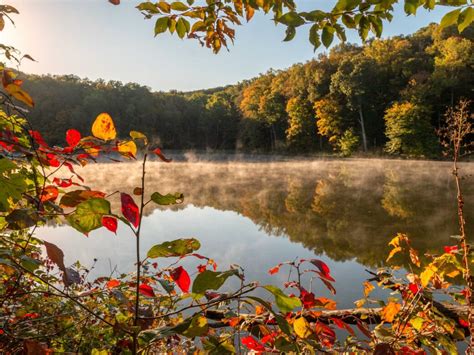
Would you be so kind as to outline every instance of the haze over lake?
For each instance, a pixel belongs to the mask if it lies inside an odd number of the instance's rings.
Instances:
[[[171,208],[158,208],[152,204],[148,204],[142,230],[142,250],[143,256],[152,245],[182,237],[195,237],[201,241],[202,246],[199,253],[214,259],[222,270],[237,263],[245,269],[247,281],[257,280],[262,284],[283,284],[288,277],[286,271],[270,277],[268,270],[280,262],[300,258],[319,258],[328,264],[336,281],[338,307],[352,307],[354,300],[361,298],[363,281],[369,276],[365,270],[383,266],[389,249],[387,244],[397,232],[407,233],[422,255],[426,252],[437,252],[445,245],[455,244],[449,236],[458,234],[455,189],[450,162],[436,162],[385,160],[350,160],[220,161],[191,161],[170,163],[150,162],[147,167],[146,184],[147,195],[157,190],[163,194],[171,192],[183,192],[185,196],[184,204]],[[38,231],[39,237],[56,244],[64,251],[67,265],[78,259],[86,266],[92,265],[94,257],[98,259],[91,275],[95,277],[134,270],[134,237],[122,223],[116,236],[103,228],[92,232],[86,237],[68,226],[47,226]],[[140,184],[141,164],[136,162],[119,164],[109,163],[91,164],[78,171],[89,186],[110,193],[121,191],[129,193]],[[474,201],[474,164],[465,163],[461,165],[466,205],[466,220],[473,220],[474,211],[469,201]],[[185,258],[182,263],[194,274],[196,262]],[[121,211],[117,193],[111,207],[115,213]],[[318,294],[329,295],[318,283],[314,288]],[[166,265],[176,260],[166,260]]]

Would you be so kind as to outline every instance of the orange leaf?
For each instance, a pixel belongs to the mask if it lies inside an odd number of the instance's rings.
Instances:
[[[393,302],[390,302],[383,308],[382,313],[382,319],[385,321],[390,323],[393,322],[395,316],[397,315],[401,308],[401,304]]]
[[[59,193],[58,189],[54,186],[46,186],[43,190],[40,199],[43,202],[49,201],[53,201],[57,198]]]
[[[108,289],[112,289],[118,287],[121,283],[120,281],[115,279],[113,279],[109,280],[106,284],[106,286]]]

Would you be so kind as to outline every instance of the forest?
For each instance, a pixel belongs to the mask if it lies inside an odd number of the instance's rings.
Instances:
[[[190,92],[154,92],[140,84],[100,80],[93,81],[72,75],[25,75],[25,89],[36,98],[37,104],[29,115],[33,126],[43,127],[45,138],[53,144],[63,143],[65,133],[70,127],[87,132],[90,118],[104,111],[111,113],[120,131],[145,128],[154,141],[166,149],[179,149],[275,152],[292,154],[336,152],[346,157],[357,151],[409,157],[440,157],[441,148],[435,131],[444,125],[444,111],[462,98],[474,98],[474,25],[467,28],[460,35],[454,26],[442,30],[434,23],[411,35],[372,40],[363,45],[341,44],[303,64],[296,64],[285,70],[271,70],[252,79],[224,87]]]

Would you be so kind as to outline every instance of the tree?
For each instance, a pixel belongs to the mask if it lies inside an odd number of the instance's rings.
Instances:
[[[364,42],[371,31],[377,37],[381,37],[383,30],[383,22],[390,22],[393,17],[395,6],[402,2],[401,0],[387,0],[367,2],[360,0],[338,0],[330,11],[323,11],[319,9],[299,12],[296,3],[292,0],[277,0],[257,1],[241,0],[209,1],[204,5],[194,5],[194,1],[188,0],[187,4],[177,1],[170,3],[166,1],[155,2],[149,1],[140,3],[137,8],[148,19],[157,18],[154,29],[155,35],[165,32],[176,33],[181,38],[187,37],[198,40],[200,44],[212,49],[216,54],[223,47],[228,48],[228,41],[233,42],[235,37],[235,26],[241,25],[244,20],[250,21],[256,12],[272,13],[275,24],[286,26],[286,34],[285,41],[290,41],[295,37],[297,28],[305,26],[309,29],[309,41],[316,49],[322,44],[326,47],[330,46],[334,39],[335,35],[342,41],[346,41],[346,29],[356,30]],[[457,8],[444,16],[441,22],[442,26],[447,26],[457,24],[460,33],[474,20],[473,12],[474,8],[471,0],[449,0],[441,2],[404,0],[404,10],[407,15],[415,15],[420,6],[430,10],[442,6],[453,6]],[[120,4],[119,0],[108,0],[115,4]]]
[[[289,119],[289,126],[286,132],[286,137],[288,145],[293,148],[299,148],[300,151],[309,149],[313,146],[316,137],[315,120],[313,111],[307,101],[299,97],[295,97],[290,99],[287,104],[286,109]]]
[[[391,154],[401,154],[411,156],[432,156],[436,151],[438,145],[434,130],[430,123],[430,117],[431,113],[428,107],[418,104],[407,102],[396,103],[386,111],[385,117],[386,127],[386,133],[388,140],[385,150]]]
[[[357,112],[358,118],[364,151],[367,151],[368,147],[366,128],[366,111],[370,109],[375,95],[374,90],[378,85],[377,74],[376,70],[377,66],[374,61],[361,55],[358,55],[352,58],[347,58],[342,62],[337,71],[331,78],[331,93],[336,94],[341,93],[345,96],[348,105],[352,110]]]
[[[271,140],[271,149],[275,149],[277,141],[279,137],[279,133],[286,125],[285,99],[283,95],[272,87],[272,83],[276,76],[274,72],[270,71],[256,79],[243,89],[242,99],[239,105],[244,117],[262,122],[269,128]]]

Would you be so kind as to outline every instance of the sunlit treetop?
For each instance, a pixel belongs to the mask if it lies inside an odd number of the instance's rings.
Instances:
[[[342,42],[346,41],[346,29],[357,31],[361,39],[365,41],[371,33],[377,37],[382,35],[384,22],[392,20],[395,5],[402,2],[402,0],[338,0],[330,12],[317,9],[307,12],[298,11],[296,2],[292,0],[207,0],[194,5],[194,0],[185,1],[148,1],[140,3],[137,7],[147,19],[156,18],[154,31],[156,35],[167,32],[172,34],[176,32],[179,38],[188,38],[198,40],[200,44],[211,49],[216,53],[223,47],[228,48],[229,42],[233,43],[235,36],[235,27],[251,20],[256,12],[260,11],[266,14],[272,14],[274,23],[286,26],[286,35],[283,41],[289,41],[295,38],[297,27],[305,27],[309,35],[308,39],[315,50],[322,45],[329,47],[336,35]],[[430,10],[440,6],[447,6],[455,8],[446,14],[441,21],[442,28],[456,24],[460,33],[474,21],[474,5],[473,0],[403,0],[404,11],[408,15],[415,15],[419,8]],[[113,4],[119,5],[121,0],[108,0]]]

